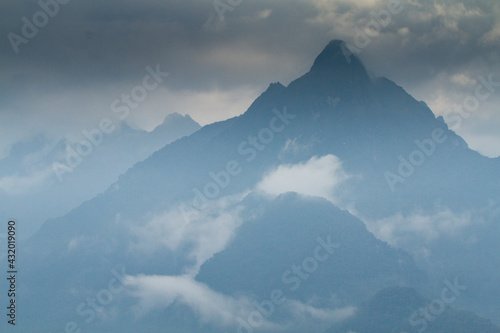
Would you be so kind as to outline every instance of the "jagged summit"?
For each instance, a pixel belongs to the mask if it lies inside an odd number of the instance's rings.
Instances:
[[[367,79],[368,77],[365,67],[359,58],[351,52],[344,41],[340,40],[332,40],[316,58],[310,72],[331,72],[345,75],[349,73],[354,74],[360,78]]]
[[[188,133],[194,133],[202,127],[188,115],[182,115],[176,112],[174,112],[166,116],[161,124],[154,128],[153,134],[159,137],[162,137],[166,139],[172,137],[172,135],[179,135],[179,137],[182,137],[182,131],[186,131]]]
[[[345,42],[341,40],[331,40],[323,50],[317,57],[314,62],[313,67],[329,65],[346,65],[350,64],[353,60],[354,56],[352,52],[348,48]],[[358,60],[356,56],[355,60]]]
[[[341,40],[332,40],[328,44],[316,58],[309,72],[289,84],[286,90],[293,95],[302,95],[306,94],[315,95],[321,95],[325,98],[330,97],[337,97],[345,101],[356,101],[360,99],[369,97],[367,93],[373,88],[373,83],[369,76],[365,67],[359,58],[349,50],[345,43]]]
[[[279,82],[275,82],[277,83],[271,83],[266,91],[281,91],[287,88],[282,84]]]

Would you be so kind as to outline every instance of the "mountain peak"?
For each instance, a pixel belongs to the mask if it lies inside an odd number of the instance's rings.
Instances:
[[[266,92],[283,91],[287,88],[280,83],[281,82],[277,82],[275,83],[271,83],[266,91]]]
[[[364,96],[373,83],[369,76],[365,67],[359,58],[349,50],[345,42],[341,40],[332,40],[328,44],[316,58],[309,72],[291,83],[286,89],[300,95],[307,91],[313,94],[323,94],[325,98],[334,94],[345,101],[350,100],[358,100]]]
[[[182,115],[176,112],[172,112],[174,113],[167,114],[162,123],[155,128],[156,129],[167,127],[168,127],[174,124],[178,125],[183,124],[188,125],[192,125],[196,127],[201,128],[202,127],[187,114],[186,115]]]
[[[348,48],[345,42],[341,40],[331,40],[328,44],[318,56],[315,60],[313,67],[318,66],[322,66],[332,64],[341,65],[345,65],[349,64],[352,60],[351,58],[353,54]]]
[[[368,78],[368,75],[364,66],[360,59],[350,51],[345,42],[341,40],[331,40],[328,44],[316,58],[310,72],[326,72],[341,74],[345,74],[349,72],[364,77]]]

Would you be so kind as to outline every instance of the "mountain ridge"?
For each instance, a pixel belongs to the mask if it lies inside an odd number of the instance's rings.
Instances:
[[[428,107],[415,99],[390,80],[384,79],[374,83],[355,63],[348,64],[336,41],[322,55],[316,67],[286,87],[278,83],[273,84],[240,116],[205,126],[193,134],[167,145],[127,171],[105,192],[82,205],[63,217],[51,220],[26,245],[27,270],[36,276],[47,267],[56,267],[78,273],[82,268],[72,266],[75,256],[82,255],[91,263],[95,258],[96,266],[83,268],[98,276],[105,274],[110,262],[125,261],[129,275],[177,275],[183,273],[182,264],[191,264],[184,248],[177,251],[164,250],[147,254],[146,262],[140,253],[130,254],[130,243],[137,241],[127,228],[128,223],[138,227],[155,216],[167,216],[164,220],[182,226],[185,222],[177,212],[181,203],[193,209],[197,191],[202,192],[210,184],[218,185],[213,175],[226,173],[228,162],[236,161],[242,170],[231,178],[225,186],[219,185],[217,194],[208,202],[215,204],[255,187],[269,172],[283,166],[302,165],[315,156],[335,155],[340,159],[344,171],[351,176],[341,188],[344,199],[351,202],[358,213],[371,219],[390,217],[396,214],[412,214],[415,209],[430,211],[436,208],[436,203],[459,211],[481,207],[491,200],[498,199],[498,162],[483,158],[461,144],[458,136],[436,117]],[[414,141],[427,139],[437,127],[448,136],[447,142],[436,146],[435,151],[394,192],[390,191],[384,178],[384,172],[398,169],[398,155],[408,157],[417,147]],[[272,121],[279,118],[276,112],[293,116],[281,127],[271,126]],[[477,248],[482,257],[495,259],[496,248]],[[323,71],[316,69],[337,61],[344,67]],[[63,276],[61,283],[69,288],[72,276]],[[436,250],[436,256],[436,263],[446,257]],[[485,278],[494,281],[495,274],[486,272]],[[240,147],[250,150],[254,154],[242,154]],[[456,266],[468,264],[462,256]],[[273,222],[284,223],[277,214]],[[55,280],[47,285],[57,288]],[[216,279],[215,273],[207,281]],[[263,254],[255,253],[253,259]],[[470,172],[479,169],[481,173]]]

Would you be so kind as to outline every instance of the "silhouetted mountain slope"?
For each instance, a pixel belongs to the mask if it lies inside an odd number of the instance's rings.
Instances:
[[[89,152],[80,156],[78,152],[79,146],[74,142],[67,140],[53,142],[40,135],[29,141],[15,144],[6,158],[0,161],[0,213],[23,222],[22,238],[32,235],[44,221],[51,217],[62,216],[85,201],[104,191],[117,180],[119,176],[136,163],[145,159],[162,147],[184,136],[190,135],[199,129],[200,125],[189,117],[174,113],[167,116],[161,125],[150,132],[139,129],[133,129],[125,123],[116,126],[112,133],[102,133],[100,139],[95,129],[87,129],[97,144],[92,144]],[[71,156],[71,167],[67,163],[67,156]],[[30,202],[30,209],[26,210],[26,202]],[[87,137],[80,138],[89,142]]]

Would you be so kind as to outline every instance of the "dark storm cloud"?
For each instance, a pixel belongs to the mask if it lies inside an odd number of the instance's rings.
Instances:
[[[391,0],[365,0],[353,1],[331,0],[244,0],[225,13],[222,21],[210,0],[156,1],[82,1],[72,0],[59,7],[59,12],[26,44],[19,45],[19,53],[15,54],[7,36],[10,31],[21,36],[23,15],[30,20],[41,7],[36,1],[0,3],[2,72],[0,79],[2,110],[13,104],[23,111],[36,109],[36,101],[20,103],[28,95],[35,100],[42,94],[67,95],[70,91],[88,92],[89,97],[101,94],[102,101],[113,100],[114,95],[99,86],[132,86],[143,77],[145,67],[159,65],[171,74],[164,84],[172,91],[210,92],[216,89],[229,93],[233,90],[248,87],[260,92],[271,82],[280,81],[285,84],[308,70],[316,56],[330,39],[339,38],[354,46],[360,30],[366,33],[366,24],[374,20],[373,11],[386,10]],[[500,3],[486,0],[468,1],[402,0],[402,12],[391,16],[390,22],[360,50],[359,55],[373,72],[393,79],[417,97],[431,103],[438,99],[437,92],[452,100],[468,93],[471,87],[451,83],[451,77],[461,74],[473,79],[491,73],[499,73]],[[213,121],[222,117],[214,112]]]
[[[203,86],[216,80],[222,85],[246,84],[260,82],[262,72],[271,66],[272,58],[291,47],[297,48],[308,33],[306,29],[294,35],[297,39],[289,39],[297,22],[303,21],[305,5],[288,5],[270,20],[254,19],[259,12],[268,8],[265,4],[244,3],[225,15],[225,20],[221,22],[211,1],[171,1],[167,2],[149,1],[113,1],[104,3],[95,1],[78,2],[73,0],[60,8],[59,13],[26,44],[19,45],[19,53],[15,54],[7,38],[2,39],[1,52],[9,68],[15,73],[30,71],[31,67],[36,68],[33,79],[44,76],[56,85],[90,84],[104,80],[123,80],[136,77],[138,72],[142,72],[145,66],[158,63],[168,67],[172,74],[179,74],[176,82],[179,87]],[[6,36],[11,31],[21,36],[22,16],[29,18],[41,8],[33,3],[29,6],[3,8],[2,13],[10,18],[3,24],[2,35]],[[251,59],[258,55],[262,62]],[[294,54],[290,52],[289,57],[294,59]]]
[[[2,39],[1,52],[8,66],[22,72],[34,66],[38,76],[50,75],[55,84],[90,84],[100,80],[123,80],[137,75],[146,65],[161,63],[178,76],[176,83],[179,87],[202,87],[215,81],[220,85],[260,84],[264,81],[273,81],[270,74],[283,77],[283,72],[297,66],[305,70],[321,47],[331,38],[339,37],[352,42],[356,34],[355,27],[362,29],[372,18],[370,11],[384,9],[385,1],[361,1],[357,2],[337,1],[244,1],[232,11],[226,11],[222,23],[215,10],[212,1],[106,1],[73,1],[61,6],[59,13],[26,45],[19,45],[19,55],[14,53],[7,38]],[[488,1],[461,2],[449,1],[412,1],[403,3],[403,12],[393,16],[390,25],[363,51],[373,64],[380,65],[377,71],[396,72],[422,80],[436,72],[466,66],[472,61],[498,51],[498,41],[487,43],[484,38],[498,23],[498,10],[492,10],[495,5]],[[20,35],[22,15],[29,18],[41,8],[35,1],[2,5],[2,36],[11,31]],[[268,17],[259,19],[259,13],[271,9]],[[278,66],[283,60],[287,66]]]

